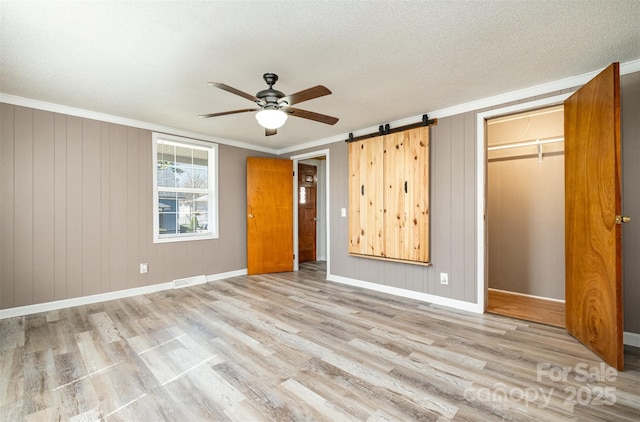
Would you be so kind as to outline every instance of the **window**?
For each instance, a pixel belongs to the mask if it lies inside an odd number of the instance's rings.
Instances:
[[[153,181],[154,229],[154,243],[218,238],[217,187],[217,145],[179,137],[153,133],[153,159],[154,177]]]

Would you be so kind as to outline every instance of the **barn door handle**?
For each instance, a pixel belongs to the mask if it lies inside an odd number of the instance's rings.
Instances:
[[[361,188],[361,195],[364,196],[364,185],[362,185]]]
[[[408,183],[406,180],[404,183],[404,192],[407,193],[408,193]]]

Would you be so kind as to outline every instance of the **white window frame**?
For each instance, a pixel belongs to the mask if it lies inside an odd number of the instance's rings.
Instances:
[[[213,143],[205,142],[177,136],[158,133],[153,132],[152,135],[152,156],[153,192],[153,243],[162,243],[213,239],[218,239],[218,218],[219,214],[218,205],[218,145]],[[188,148],[200,149],[208,151],[208,187],[207,191],[208,199],[208,225],[206,231],[193,233],[183,233],[167,235],[159,235],[159,191],[164,189],[158,187],[157,157],[158,141],[162,142]],[[190,189],[179,188],[174,189],[168,189],[169,191],[184,192],[188,192]]]

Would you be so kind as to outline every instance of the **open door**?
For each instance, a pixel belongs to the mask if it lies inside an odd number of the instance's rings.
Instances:
[[[599,356],[607,363],[619,370],[623,369],[622,277],[621,254],[621,164],[619,63],[614,63],[581,88],[565,101],[565,178],[566,318],[566,327],[568,332]]]
[[[257,274],[293,271],[293,165],[291,160],[251,157],[247,157],[247,266],[248,274]]]
[[[299,263],[302,263],[316,260],[316,243],[317,209],[317,167],[312,165],[299,163],[298,167],[298,255]]]

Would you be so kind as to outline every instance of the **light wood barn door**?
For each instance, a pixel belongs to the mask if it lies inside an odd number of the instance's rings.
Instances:
[[[291,160],[251,157],[247,157],[247,266],[248,274],[256,274],[293,271],[293,165]]]
[[[619,370],[623,369],[623,333],[622,316],[621,225],[616,223],[616,216],[621,215],[621,162],[619,66],[615,62],[565,101],[565,174],[566,324],[568,332],[608,363]]]
[[[397,132],[382,137],[384,144],[384,249],[385,257],[399,259],[405,259],[405,245],[407,234],[407,224],[406,195],[404,188],[406,182],[405,167],[405,150],[404,146],[405,132]]]
[[[404,163],[407,183],[405,191],[405,207],[407,216],[406,227],[404,231],[405,255],[402,259],[423,262],[429,262],[430,258],[429,237],[429,127],[422,127],[405,131],[405,156]]]
[[[422,262],[429,262],[429,159],[428,149],[429,135],[429,127],[423,127],[395,133],[384,136],[385,155],[384,172],[385,205],[384,220],[385,256],[394,259]]]
[[[366,255],[383,256],[383,161],[383,146],[382,139],[377,138],[368,140],[349,143],[349,253]]]

